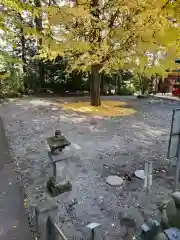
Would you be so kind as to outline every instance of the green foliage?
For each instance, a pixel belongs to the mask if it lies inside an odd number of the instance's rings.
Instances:
[[[118,93],[120,95],[133,95],[135,93],[135,89],[134,85],[132,81],[132,79],[128,79],[130,80],[123,81],[121,82]]]
[[[149,78],[144,75],[136,74],[135,76],[134,74],[132,81],[134,88],[136,92],[140,92],[141,94],[145,94],[147,92],[149,85],[150,78]]]
[[[133,86],[128,86],[124,85],[126,86],[122,86],[120,89],[119,93],[117,94],[126,96],[129,95],[133,95],[135,92],[135,90]]]
[[[6,76],[4,78],[1,82],[1,94],[6,94],[10,92],[18,93],[23,92],[23,82],[22,73],[22,69],[21,65],[9,63],[5,66],[4,66],[6,70]]]

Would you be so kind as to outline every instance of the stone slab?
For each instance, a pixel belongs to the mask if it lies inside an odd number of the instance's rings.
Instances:
[[[121,177],[114,175],[110,175],[112,176],[108,176],[106,179],[106,181],[109,185],[114,186],[119,186],[123,184],[123,179]]]
[[[35,208],[38,213],[40,213],[50,211],[56,209],[58,207],[55,201],[51,200],[52,201],[48,200],[46,201],[41,202],[35,207],[37,208]]]
[[[134,173],[136,177],[143,180],[145,178],[145,174],[144,170],[136,170]]]
[[[63,152],[59,152],[58,154],[56,153],[52,154],[51,152],[48,152],[48,155],[52,162],[56,162],[65,161],[71,158],[72,158],[73,154],[71,152],[67,151]]]

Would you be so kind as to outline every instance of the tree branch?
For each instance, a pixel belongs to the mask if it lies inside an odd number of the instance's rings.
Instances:
[[[171,1],[172,0],[167,0],[166,2],[162,7],[163,10]]]

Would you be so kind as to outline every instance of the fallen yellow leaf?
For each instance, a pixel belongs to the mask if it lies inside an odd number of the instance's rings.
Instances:
[[[123,116],[127,116],[136,113],[136,110],[133,109],[128,107],[126,102],[114,101],[102,101],[101,105],[97,107],[92,106],[91,107],[89,102],[81,102],[71,103],[67,103],[63,105],[64,109],[70,110],[74,110],[72,111],[88,114],[90,114],[94,116],[114,117]],[[61,105],[60,105],[61,107],[63,106]]]

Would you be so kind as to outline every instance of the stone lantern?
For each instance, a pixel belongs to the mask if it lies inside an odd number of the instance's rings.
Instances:
[[[70,180],[70,176],[68,167],[68,159],[72,156],[69,156],[66,152],[66,155],[63,151],[66,147],[70,145],[70,143],[62,134],[60,130],[55,130],[55,135],[49,138],[47,138],[47,142],[51,150],[48,154],[50,159],[51,159],[53,166],[53,176],[48,180],[47,184],[47,188],[52,196],[54,197],[58,195],[68,191],[72,189],[72,186]]]
[[[66,147],[70,145],[70,143],[62,134],[60,130],[56,130],[55,133],[55,135],[49,138],[47,138],[47,142],[51,150],[51,152],[52,154],[58,151],[62,152],[62,150]]]

